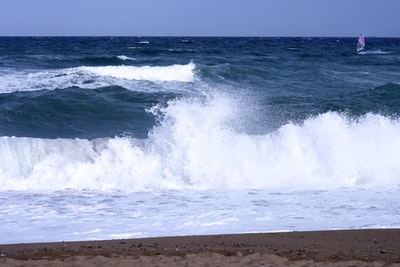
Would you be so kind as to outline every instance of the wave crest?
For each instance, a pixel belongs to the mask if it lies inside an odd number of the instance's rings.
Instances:
[[[143,66],[139,67],[133,66],[84,66],[72,68],[56,70],[51,70],[35,72],[7,72],[0,75],[0,93],[10,93],[18,91],[29,91],[46,90],[63,89],[72,87],[89,88],[91,89],[116,85],[131,89],[129,82],[141,81],[160,82],[182,82],[186,83],[195,81],[195,64],[191,62],[183,65],[178,64],[166,66]]]
[[[195,66],[193,62],[185,65],[155,66],[145,66],[141,67],[129,66],[115,66],[93,67],[82,67],[71,69],[70,72],[81,71],[86,72],[100,76],[104,76],[122,79],[133,80],[144,80],[158,82],[169,82],[173,81],[180,82],[190,82],[194,81],[194,72]]]
[[[400,185],[400,153],[400,122],[381,115],[368,114],[353,121],[338,113],[330,112],[307,119],[301,124],[288,123],[275,131],[259,135],[254,135],[237,132],[231,124],[232,120],[237,119],[238,113],[233,100],[225,97],[216,97],[205,102],[191,99],[172,100],[166,108],[155,108],[163,115],[159,125],[154,128],[147,139],[140,140],[127,137],[119,138],[87,140],[75,139],[57,139],[53,140],[41,139],[0,137],[0,182],[3,190],[15,189],[56,190],[67,188],[81,189],[139,191],[173,189],[219,189],[223,188],[236,189],[272,189],[279,188],[302,189],[317,189],[347,187],[365,187],[374,186],[391,187]]]

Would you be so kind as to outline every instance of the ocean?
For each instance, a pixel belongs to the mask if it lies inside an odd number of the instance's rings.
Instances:
[[[0,37],[0,243],[11,243],[86,240],[185,235],[315,230],[378,228],[400,228],[400,38],[366,38],[366,49],[356,55],[357,38],[286,38],[151,37]]]

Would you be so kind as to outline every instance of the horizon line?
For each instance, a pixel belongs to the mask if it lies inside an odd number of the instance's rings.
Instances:
[[[299,35],[292,35],[294,36],[286,35],[0,35],[0,37],[31,37],[35,38],[42,37],[67,37],[76,38],[80,37],[91,38],[113,37],[126,38],[358,38],[359,35],[349,36],[350,35],[340,36],[321,36],[315,35],[317,36],[309,35],[311,36],[303,35],[305,36]],[[371,38],[400,38],[400,36],[365,36]]]

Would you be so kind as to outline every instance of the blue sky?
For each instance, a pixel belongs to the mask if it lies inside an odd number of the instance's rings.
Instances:
[[[357,36],[360,32],[369,36],[385,36],[400,37],[400,0],[241,0],[1,0],[0,17],[0,36],[43,36],[143,36]]]

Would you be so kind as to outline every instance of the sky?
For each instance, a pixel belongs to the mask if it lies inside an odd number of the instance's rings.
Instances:
[[[400,0],[0,0],[0,36],[314,36],[354,37],[363,32],[366,36],[387,37],[400,37]]]

